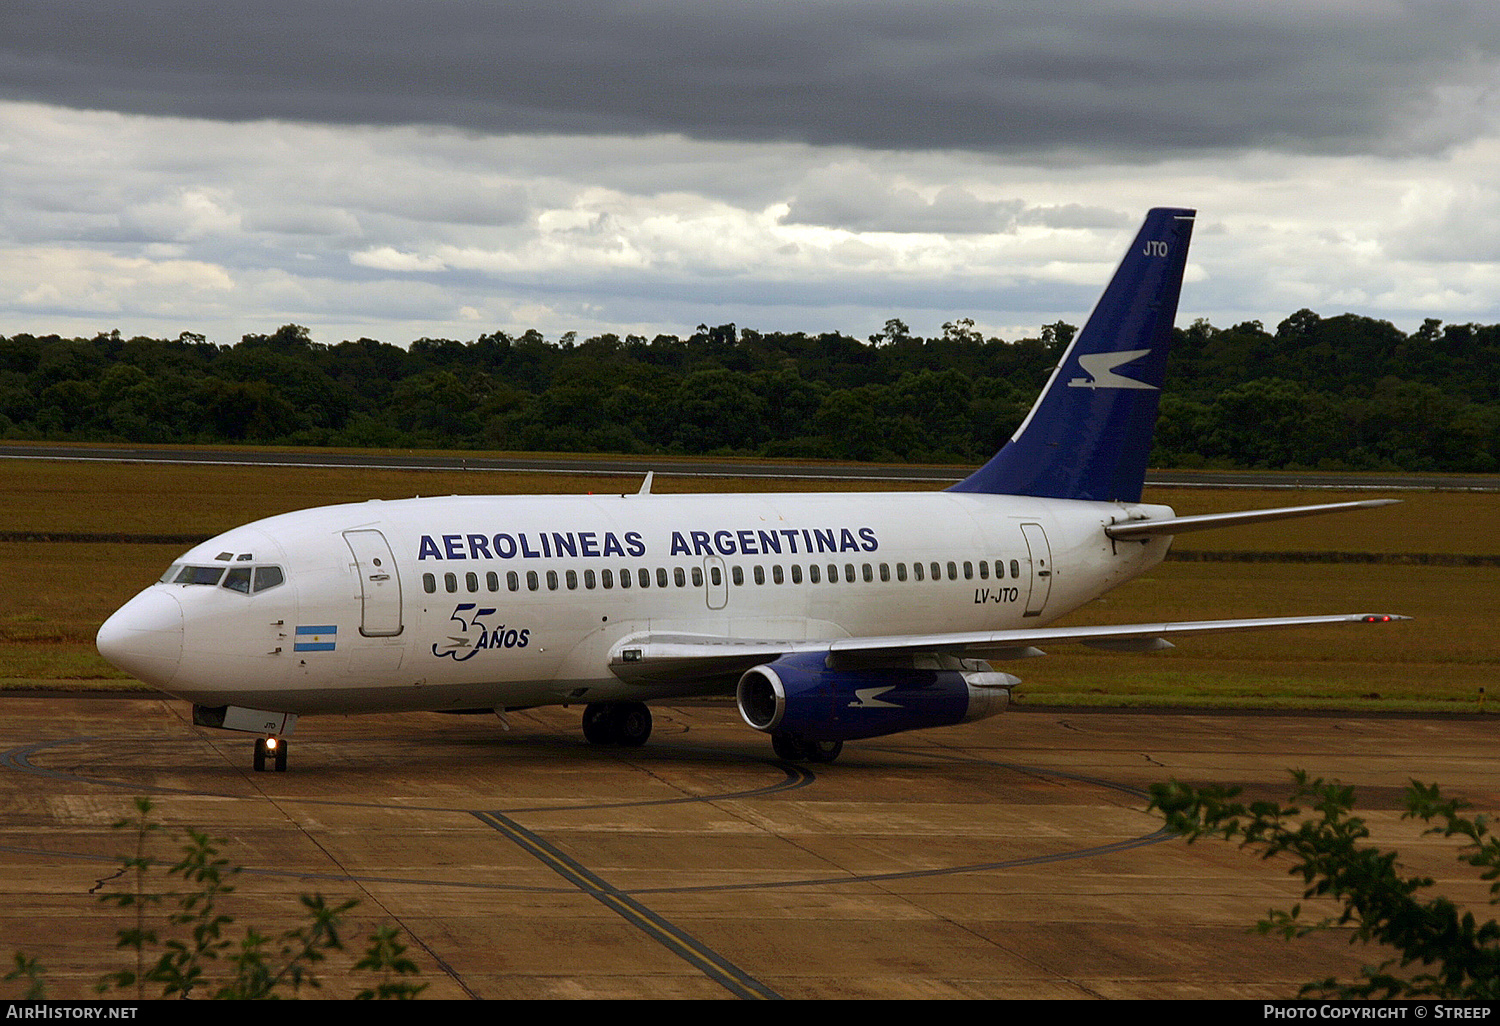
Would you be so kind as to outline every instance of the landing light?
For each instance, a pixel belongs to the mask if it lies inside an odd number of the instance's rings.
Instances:
[[[266,747],[268,751],[273,751],[277,748],[279,743],[278,739],[274,737],[266,738]]]

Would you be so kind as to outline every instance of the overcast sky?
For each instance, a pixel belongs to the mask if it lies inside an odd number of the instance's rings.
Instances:
[[[868,336],[896,316],[921,335],[968,316],[990,335],[1021,337],[1058,318],[1081,323],[1147,207],[1195,206],[1200,213],[1178,322],[1276,322],[1300,308],[1387,318],[1408,331],[1423,321],[1500,323],[1500,5],[1491,0],[1261,0],[895,0],[683,0],[495,2],[476,0],[181,0],[10,0],[0,7],[0,333],[203,335],[224,343],[295,321],[325,343],[366,336],[403,344],[421,336],[472,339],[485,332],[689,334],[698,323]]]

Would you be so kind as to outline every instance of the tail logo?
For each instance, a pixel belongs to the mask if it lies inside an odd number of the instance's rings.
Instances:
[[[1115,369],[1150,353],[1150,348],[1111,353],[1086,354],[1078,356],[1078,363],[1088,376],[1074,378],[1068,381],[1068,387],[1098,389],[1102,388],[1117,389],[1158,390],[1156,386],[1115,373]]]

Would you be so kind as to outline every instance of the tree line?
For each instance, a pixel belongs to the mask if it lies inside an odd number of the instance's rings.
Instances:
[[[0,335],[0,437],[8,439],[732,455],[973,464],[993,454],[1017,426],[1077,329],[1063,322],[1045,326],[1038,337],[1010,341],[983,337],[967,319],[947,323],[939,337],[922,339],[894,318],[865,341],[838,333],[764,333],[727,324],[675,335],[546,339],[534,329],[514,337],[499,331],[468,341],[421,338],[404,347],[367,338],[325,345],[298,324],[222,346],[185,331],[177,339]],[[1351,314],[1328,318],[1301,309],[1269,332],[1256,320],[1220,330],[1203,319],[1176,330],[1152,465],[1296,469],[1491,472],[1500,469],[1500,326],[1428,322],[1408,335],[1386,322]]]

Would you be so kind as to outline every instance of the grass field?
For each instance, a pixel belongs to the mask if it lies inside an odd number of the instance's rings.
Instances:
[[[1068,623],[1137,622],[1330,612],[1396,612],[1416,617],[1415,622],[1382,627],[1224,635],[1184,640],[1177,651],[1152,655],[1103,654],[1061,645],[1049,657],[1005,665],[1025,681],[1017,696],[1032,703],[1222,705],[1280,707],[1473,709],[1500,667],[1500,568],[1493,566],[1430,566],[1405,563],[1171,562],[1067,618]],[[528,493],[636,491],[640,479],[480,473],[61,463],[0,460],[0,531],[208,535],[272,513],[336,502],[469,492]],[[0,686],[46,682],[128,683],[93,652],[92,639],[99,623],[135,592],[155,579],[185,545],[0,541]],[[1500,493],[1399,492],[1400,507],[1185,536],[1176,543],[1179,551],[1376,553],[1386,555],[1500,556]],[[1156,489],[1145,498],[1190,513],[1366,498],[1372,493],[1227,489]],[[806,490],[806,483],[662,477],[654,491]]]

